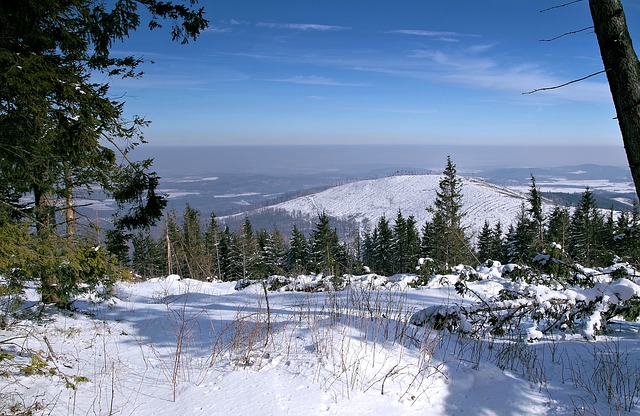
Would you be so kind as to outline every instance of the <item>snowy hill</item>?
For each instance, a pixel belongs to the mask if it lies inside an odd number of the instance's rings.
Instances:
[[[286,215],[303,222],[313,223],[323,211],[332,218],[358,227],[365,232],[371,230],[379,218],[383,215],[393,223],[399,209],[405,217],[414,216],[419,227],[433,216],[425,208],[433,206],[441,175],[428,174],[426,175],[400,175],[375,179],[358,181],[333,187],[329,189],[251,211],[238,215],[244,218],[245,214],[250,218]],[[520,210],[522,203],[526,201],[526,194],[470,177],[459,177],[462,179],[463,209],[467,214],[464,220],[464,225],[468,226],[473,235],[477,235],[486,219],[492,225],[500,221],[505,231],[514,221]],[[225,221],[231,220],[227,217]]]

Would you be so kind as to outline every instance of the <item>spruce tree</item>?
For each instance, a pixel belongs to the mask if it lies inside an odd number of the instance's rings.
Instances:
[[[139,231],[133,236],[132,241],[133,252],[131,266],[135,272],[144,278],[151,278],[163,276],[167,274],[166,265],[166,253],[161,242],[154,240],[148,231]]]
[[[505,242],[505,238],[504,234],[502,230],[502,224],[499,220],[494,227],[494,246],[493,244],[494,257],[502,263],[507,263],[507,250]]]
[[[217,222],[216,214],[212,211],[205,232],[205,244],[207,253],[210,260],[209,270],[213,276],[219,279],[223,279],[220,248],[220,237],[221,231]]]
[[[640,212],[637,200],[634,200],[631,212],[621,212],[616,222],[614,241],[614,246],[616,250],[616,254],[620,256],[622,260],[637,266],[640,261]]]
[[[200,212],[187,203],[183,214],[182,229],[182,233],[181,249],[187,268],[184,272],[184,277],[201,280],[210,277],[210,259],[207,252],[200,217]]]
[[[406,259],[405,257],[408,249],[407,244],[407,228],[406,221],[400,209],[399,209],[396,216],[392,231],[393,231],[392,246],[393,272],[398,273],[406,270],[405,267]]]
[[[593,193],[587,188],[583,194],[575,210],[571,219],[570,244],[568,250],[574,261],[578,262],[586,266],[593,266],[599,263],[606,258],[603,245],[605,232],[605,225],[604,218],[598,209],[596,203]]]
[[[253,231],[253,227],[249,218],[245,215],[245,220],[243,226],[241,235],[239,237],[239,245],[242,261],[242,278],[252,278],[259,258],[257,242]]]
[[[485,220],[482,228],[478,237],[477,243],[478,249],[478,259],[483,262],[487,260],[492,259],[493,245],[493,231],[488,221]]]
[[[259,256],[255,269],[259,278],[266,278],[266,277],[278,274],[282,274],[283,270],[282,266],[284,254],[286,250],[282,236],[275,226],[272,234],[263,229],[260,230],[257,235],[257,241]]]
[[[159,177],[151,170],[151,160],[135,161],[128,153],[144,141],[142,130],[149,122],[137,116],[127,120],[123,99],[112,96],[108,83],[98,81],[118,77],[139,77],[142,58],[111,53],[114,42],[125,41],[148,18],[150,28],[160,27],[164,20],[170,20],[173,39],[185,42],[196,37],[207,25],[203,10],[192,10],[190,6],[157,0],[107,2],[91,0],[71,1],[52,0],[48,1],[0,1],[0,172],[0,202],[33,226],[43,241],[53,239],[52,243],[65,248],[55,260],[61,267],[69,263],[76,245],[80,256],[89,241],[79,235],[73,200],[80,195],[88,195],[98,187],[116,202],[118,210],[113,220],[114,229],[108,233],[109,244],[122,258],[132,230],[152,226],[162,215],[167,200],[157,190]],[[42,275],[40,282],[43,303],[58,303],[61,285],[54,273]],[[63,207],[64,232],[57,227],[56,207]],[[78,273],[78,285],[84,277],[94,279]],[[73,291],[77,290],[68,281],[64,284]],[[69,300],[64,294],[59,306]],[[23,200],[32,201],[25,208]],[[136,10],[139,4],[145,11]]]
[[[422,257],[430,257],[433,253],[435,249],[435,242],[434,229],[432,221],[427,220],[423,225],[421,232],[422,236],[420,242],[420,253]]]
[[[530,224],[532,236],[532,252],[536,254],[544,250],[545,224],[545,219],[542,202],[542,197],[539,189],[536,185],[535,177],[531,174],[531,186],[527,200],[529,204],[528,212],[530,219]]]
[[[338,275],[342,269],[338,262],[339,258],[339,242],[336,230],[331,228],[329,218],[324,211],[319,216],[315,227],[310,237],[311,259],[313,269],[317,272],[334,275]]]
[[[384,275],[389,275],[393,274],[395,268],[393,250],[393,233],[388,221],[385,216],[379,218],[374,235],[373,245],[374,249],[373,256],[374,256],[375,272]]]
[[[502,225],[499,220],[494,227],[490,226],[486,219],[485,222],[478,238],[477,246],[478,250],[478,260],[482,262],[489,260],[498,261],[502,263],[507,259],[505,244],[503,240]]]
[[[238,280],[245,277],[244,270],[245,272],[243,254],[241,247],[242,244],[237,236],[231,232],[228,226],[225,227],[220,236],[219,250],[220,254],[220,262],[222,273],[221,279],[225,281]]]
[[[295,273],[306,273],[310,258],[309,248],[306,237],[299,230],[296,224],[294,224],[291,240],[287,254],[287,259],[286,263],[288,271]]]
[[[446,166],[441,178],[433,207],[429,208],[433,215],[429,231],[429,251],[428,256],[441,264],[452,266],[462,263],[468,264],[473,258],[469,242],[462,224],[462,220],[465,215],[463,209],[462,181],[457,175],[456,167],[448,155]]]
[[[565,207],[555,206],[549,215],[547,219],[546,231],[545,238],[547,242],[559,244],[563,250],[566,250],[568,245],[570,229],[570,215],[569,210]]]
[[[506,236],[507,254],[508,261],[514,263],[521,263],[528,264],[538,252],[536,249],[536,229],[535,225],[531,219],[527,210],[523,202],[521,206],[518,216],[514,225],[510,226],[509,231]]]
[[[398,211],[393,229],[393,242],[392,246],[393,266],[393,273],[410,273],[415,271],[420,253],[420,237],[416,225],[415,217],[411,216],[405,219],[402,214],[401,210]]]
[[[418,258],[420,254],[420,236],[418,231],[416,218],[412,215],[408,217],[406,225],[407,227],[407,236],[409,248],[409,251],[411,255],[411,259],[409,263],[412,267],[412,268],[416,266]]]

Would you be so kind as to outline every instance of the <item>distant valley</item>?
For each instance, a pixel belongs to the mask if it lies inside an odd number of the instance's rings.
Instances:
[[[369,229],[382,214],[392,221],[400,209],[405,217],[414,215],[420,226],[431,216],[426,210],[433,202],[444,160],[438,152],[416,149],[378,148],[378,154],[356,148],[347,148],[348,152],[336,152],[334,148],[299,148],[297,153],[287,154],[284,149],[263,147],[259,149],[230,148],[201,151],[190,149],[171,149],[152,155],[157,158],[154,167],[161,177],[160,188],[169,198],[168,209],[180,213],[187,203],[200,211],[203,221],[213,212],[233,229],[239,226],[247,215],[255,228],[272,229],[276,226],[287,235],[295,222],[302,230],[313,227],[318,214],[324,210],[332,219],[336,228],[343,234]],[[600,207],[606,209],[626,210],[631,208],[635,193],[628,168],[595,164],[531,167],[500,167],[495,160],[482,159],[481,150],[469,151],[458,168],[458,175],[464,178],[465,209],[468,213],[466,223],[475,231],[487,220],[491,223],[501,221],[505,230],[517,214],[529,188],[532,174],[548,204],[575,205],[587,186],[592,190]],[[88,209],[88,216],[106,218],[115,207],[112,201],[103,200]]]

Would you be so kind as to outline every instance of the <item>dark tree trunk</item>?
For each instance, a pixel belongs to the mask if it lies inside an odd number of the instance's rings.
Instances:
[[[47,238],[55,227],[55,205],[50,191],[44,190],[37,186],[34,186],[35,209],[36,225],[38,235],[43,238]],[[54,304],[59,305],[60,301],[56,291],[57,281],[56,276],[45,274],[40,275],[41,285],[41,295],[43,304]],[[38,243],[43,245],[43,242]]]
[[[631,38],[628,31],[625,15],[620,0],[588,0],[602,58],[613,99],[628,161],[638,197],[640,198],[640,63],[633,47]]]

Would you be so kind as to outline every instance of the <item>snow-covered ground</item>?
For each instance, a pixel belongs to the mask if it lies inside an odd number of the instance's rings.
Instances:
[[[616,415],[625,402],[637,402],[640,391],[640,327],[634,323],[621,323],[611,335],[589,342],[579,335],[547,335],[534,342],[476,339],[409,324],[411,315],[431,305],[465,305],[474,300],[460,297],[451,285],[455,278],[445,276],[417,289],[408,285],[417,277],[410,275],[387,276],[350,276],[347,288],[339,291],[265,291],[261,284],[251,284],[237,291],[234,283],[212,283],[181,279],[175,276],[135,283],[118,283],[114,299],[107,302],[77,301],[73,313],[46,308],[41,318],[16,321],[0,331],[0,414],[9,414],[12,404],[37,409],[33,414],[70,415],[375,415]],[[505,282],[499,269],[485,270],[481,280],[469,284],[476,294],[488,297],[497,293]],[[301,276],[282,288],[309,288],[320,283],[320,276]],[[36,313],[39,304],[27,301],[20,314]],[[603,393],[601,384],[617,391]],[[617,379],[617,383],[605,384],[606,378]],[[630,414],[640,413],[632,404]],[[27,297],[36,299],[32,289]]]

